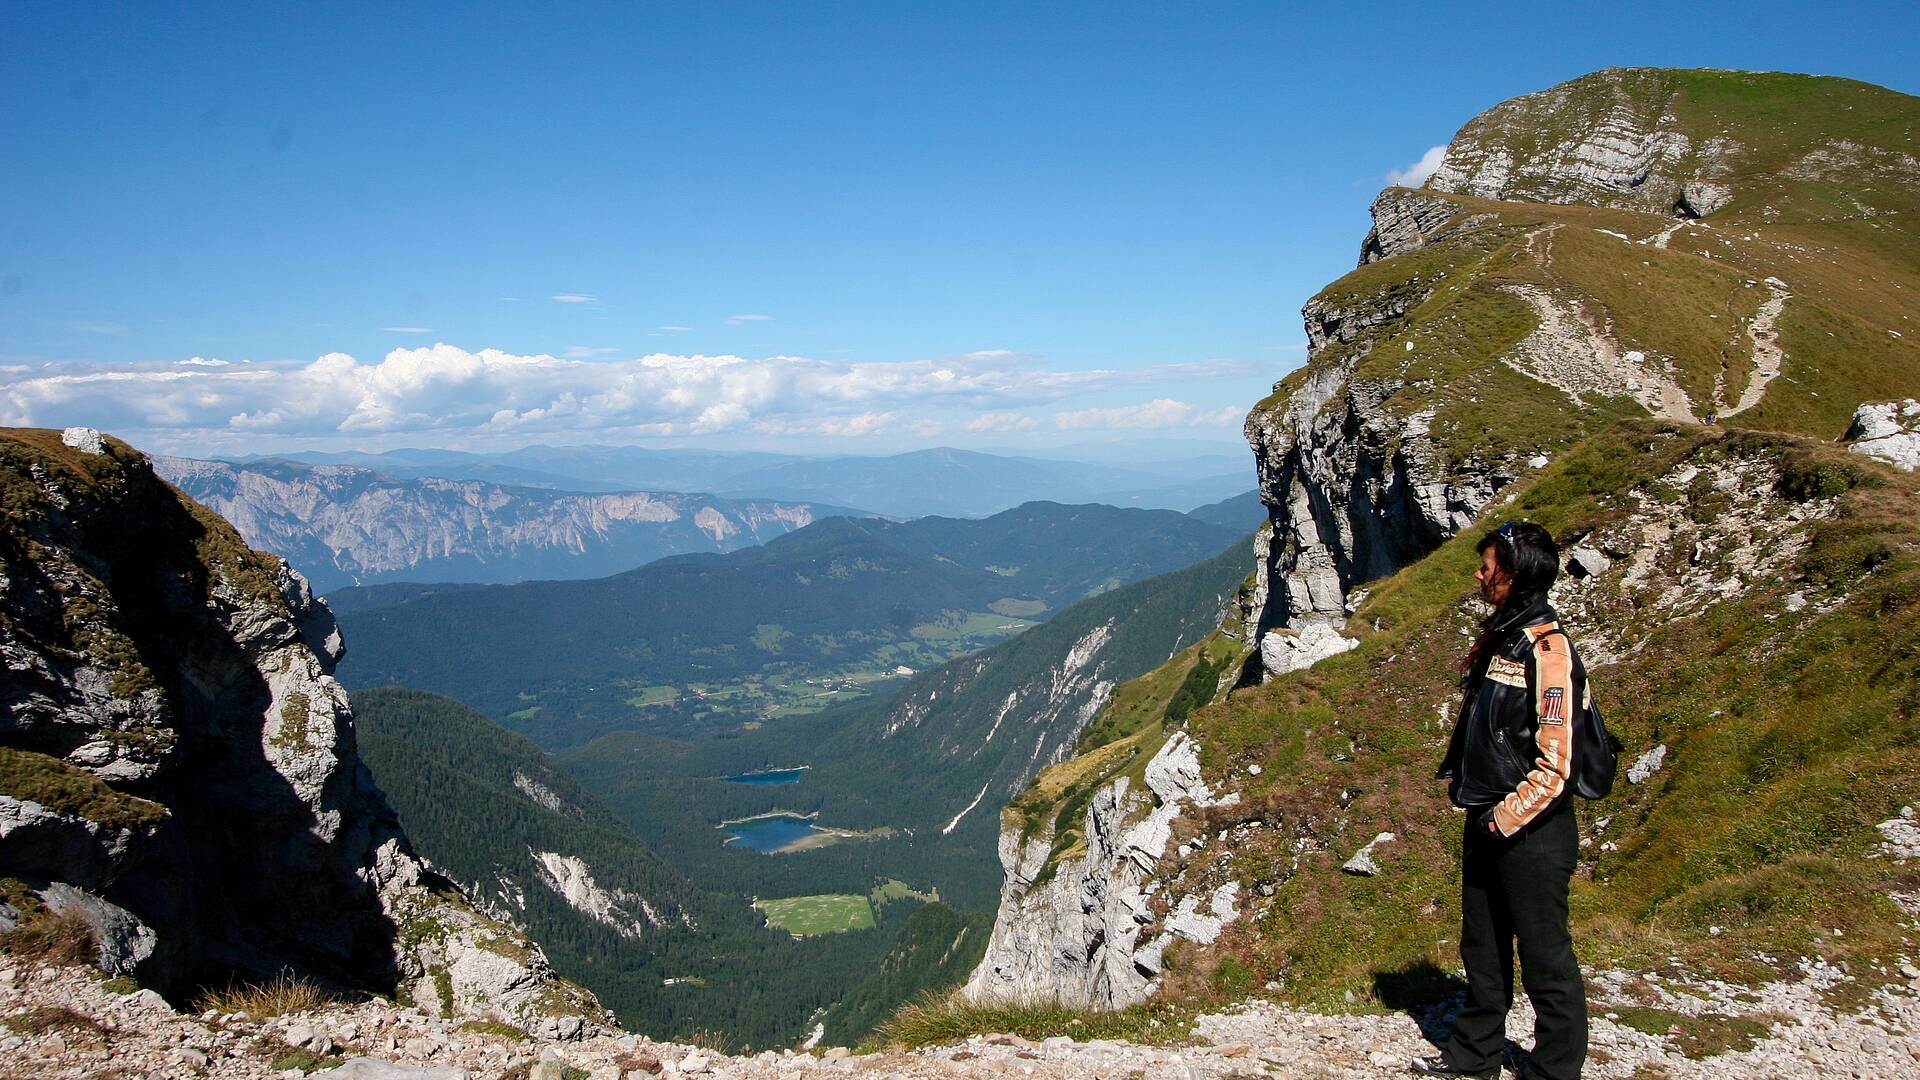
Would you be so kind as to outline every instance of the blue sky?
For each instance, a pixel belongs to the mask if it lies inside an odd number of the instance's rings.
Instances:
[[[1287,5],[767,4],[467,5],[6,5],[0,22],[0,421],[107,426],[156,449],[225,453],[316,446],[490,446],[593,440],[878,452],[928,444],[1052,446],[1098,440],[1234,442],[1243,410],[1301,358],[1300,302],[1353,264],[1374,192],[1486,106],[1607,65],[1723,66],[1840,74],[1920,92],[1918,5],[1357,5],[1333,11]],[[29,379],[118,371],[116,394],[8,395]],[[197,401],[194,379],[243,369],[260,393]]]

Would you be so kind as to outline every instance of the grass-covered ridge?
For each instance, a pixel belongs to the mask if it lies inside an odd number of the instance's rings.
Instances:
[[[1622,781],[1609,801],[1580,807],[1587,842],[1574,896],[1576,938],[1585,963],[1689,971],[1746,981],[1797,976],[1797,958],[1822,957],[1872,981],[1911,943],[1890,892],[1901,886],[1898,868],[1875,857],[1878,823],[1920,794],[1920,483],[1829,445],[1788,436],[1636,421],[1587,440],[1482,518],[1524,517],[1615,554],[1609,570],[1561,589],[1556,599],[1592,668],[1597,699],[1633,754],[1667,745],[1666,767],[1641,786]],[[1458,819],[1433,776],[1458,698],[1455,664],[1478,617],[1471,580],[1477,528],[1377,585],[1347,625],[1361,647],[1195,712],[1189,720],[1209,776],[1238,775],[1245,799],[1180,827],[1209,833],[1250,820],[1266,824],[1235,850],[1228,874],[1269,890],[1212,950],[1176,955],[1166,993],[1204,997],[1275,980],[1286,999],[1334,1008],[1402,999],[1409,987],[1456,968]],[[1338,871],[1353,849],[1385,830],[1400,838],[1375,850],[1384,872],[1368,879]],[[1203,854],[1188,866],[1171,857],[1160,871],[1195,892],[1219,872]]]
[[[1429,190],[1418,196],[1453,203],[1455,215],[1419,249],[1363,266],[1325,287],[1309,310],[1374,314],[1380,321],[1345,342],[1331,340],[1254,412],[1274,417],[1315,373],[1351,367],[1351,382],[1379,395],[1384,414],[1402,420],[1432,411],[1424,447],[1441,469],[1553,452],[1644,408],[1625,394],[1582,393],[1580,401],[1519,369],[1523,341],[1543,326],[1529,289],[1558,306],[1578,340],[1580,322],[1619,354],[1640,353],[1649,372],[1687,393],[1693,418],[1729,414],[1765,365],[1754,340],[1771,326],[1785,359],[1760,401],[1739,413],[1741,426],[1834,438],[1860,402],[1911,395],[1920,383],[1920,328],[1912,319],[1920,282],[1920,99],[1848,80],[1738,71],[1603,72],[1499,106],[1462,129],[1454,151],[1512,153],[1517,177],[1503,202]],[[1701,222],[1684,223],[1663,208],[1637,207],[1628,196],[1605,206],[1605,194],[1528,184],[1531,154],[1552,165],[1559,146],[1620,103],[1652,126],[1680,131],[1712,167],[1690,159],[1659,166],[1680,177],[1705,169],[1733,191],[1730,202]],[[1776,320],[1757,319],[1774,297],[1783,297]],[[1579,339],[1577,353],[1597,351]]]

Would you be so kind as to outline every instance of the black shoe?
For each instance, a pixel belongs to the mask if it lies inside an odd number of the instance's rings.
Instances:
[[[1474,1080],[1498,1080],[1501,1066],[1497,1065],[1478,1070],[1463,1069],[1450,1064],[1443,1054],[1413,1059],[1410,1064],[1410,1071],[1415,1075],[1449,1077],[1465,1077]]]

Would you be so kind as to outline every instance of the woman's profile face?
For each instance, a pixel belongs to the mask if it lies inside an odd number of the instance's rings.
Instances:
[[[1504,604],[1510,594],[1512,581],[1511,576],[1499,566],[1494,547],[1490,546],[1482,552],[1482,565],[1474,572],[1483,599],[1496,608]]]

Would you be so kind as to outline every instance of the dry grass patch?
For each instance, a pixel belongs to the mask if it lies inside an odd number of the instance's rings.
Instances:
[[[285,973],[266,983],[231,984],[222,989],[204,991],[194,1002],[193,1008],[199,1011],[213,1010],[224,1014],[240,1013],[257,1020],[281,1015],[314,1011],[340,1000],[312,982]]]

